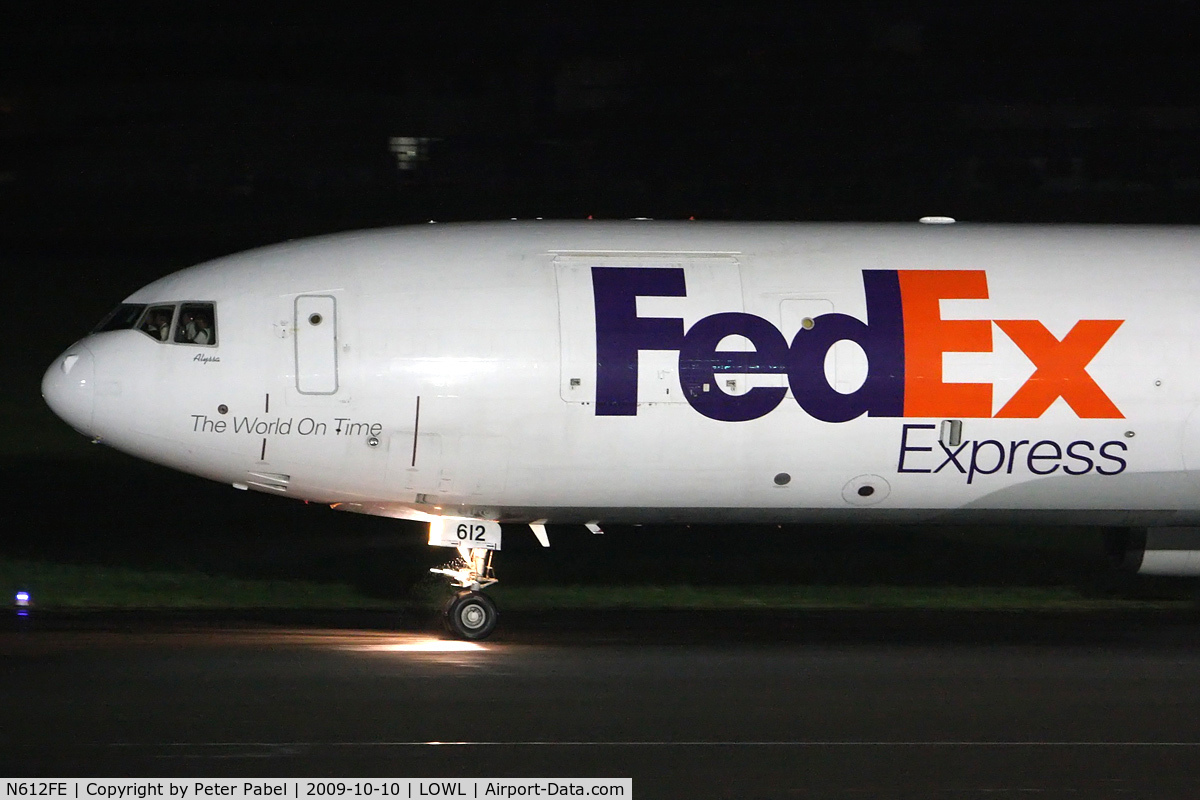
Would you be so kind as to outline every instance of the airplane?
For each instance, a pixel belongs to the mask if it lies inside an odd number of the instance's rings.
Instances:
[[[444,612],[452,635],[481,640],[494,630],[499,614],[487,594],[504,524],[523,523],[548,547],[547,525],[576,524],[598,533],[612,523],[1040,522],[1119,526],[1131,532],[1119,544],[1128,567],[1143,574],[1200,575],[1200,232],[1187,227],[991,225],[927,217],[921,223],[771,223],[622,221],[494,222],[415,225],[298,240],[212,260],[161,278],[136,291],[48,367],[42,396],[56,414],[87,437],[148,461],[244,489],[332,505],[335,509],[428,522],[430,545],[456,547],[463,559],[445,572],[458,590]]]

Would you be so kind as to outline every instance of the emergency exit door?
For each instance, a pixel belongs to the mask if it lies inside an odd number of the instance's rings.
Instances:
[[[297,391],[302,394],[335,394],[338,390],[336,299],[331,295],[299,295],[295,301],[295,371]]]

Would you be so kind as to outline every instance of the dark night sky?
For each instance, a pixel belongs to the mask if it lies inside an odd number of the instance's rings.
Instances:
[[[832,97],[842,92],[884,98],[899,90],[911,101],[921,97],[959,101],[1114,102],[1195,102],[1196,24],[1200,16],[1194,3],[981,3],[934,2],[799,3],[787,10],[753,11],[731,3],[717,10],[688,3],[619,4],[590,2],[506,8],[448,4],[413,9],[407,4],[376,4],[370,12],[333,3],[318,9],[295,3],[138,3],[57,13],[35,9],[10,11],[4,25],[1,61],[9,88],[93,85],[108,82],[189,84],[214,80],[299,84],[394,94],[416,80],[431,81],[436,92],[479,94],[492,79],[520,80],[531,94],[545,93],[562,64],[581,58],[615,59],[633,69],[628,86],[648,90],[686,89],[690,79],[736,91],[763,80],[779,102],[791,97]]]
[[[252,3],[230,4],[130,3],[83,10],[9,9],[0,20],[0,200],[8,235],[26,239],[142,237],[148,226],[164,238],[189,239],[216,228],[237,244],[308,232],[427,219],[611,216],[804,219],[906,219],[936,210],[978,220],[1195,221],[1200,180],[1200,10],[1195,3],[814,3],[756,12],[738,5],[593,3],[503,7]],[[389,143],[397,136],[421,140],[416,157],[401,170]]]

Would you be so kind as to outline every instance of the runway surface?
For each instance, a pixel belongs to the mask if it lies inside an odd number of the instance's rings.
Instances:
[[[816,613],[508,615],[499,636],[478,646],[449,642],[418,626],[396,632],[378,630],[380,618],[331,617],[312,628],[287,618],[91,616],[10,619],[0,637],[0,771],[10,776],[153,776],[632,777],[636,798],[651,797],[1200,797],[1200,625],[1193,614]]]

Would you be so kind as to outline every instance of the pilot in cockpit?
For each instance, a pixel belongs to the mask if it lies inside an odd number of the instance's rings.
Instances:
[[[195,315],[191,310],[185,309],[181,314],[175,338],[176,343],[192,343],[196,334]]]
[[[217,341],[215,304],[210,302],[191,302],[179,304],[171,303],[147,307],[142,304],[122,303],[101,321],[91,332],[96,333],[133,329],[139,330],[156,341],[211,346],[216,346]],[[172,330],[173,319],[175,324]]]
[[[166,341],[169,333],[171,320],[171,315],[163,310],[155,309],[150,312],[141,327],[143,331],[158,341]]]
[[[206,316],[202,313],[197,313],[193,315],[192,325],[193,333],[190,339],[191,343],[202,345],[209,344],[211,340],[211,330]]]

